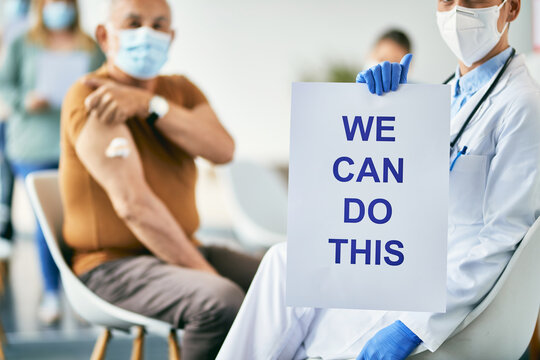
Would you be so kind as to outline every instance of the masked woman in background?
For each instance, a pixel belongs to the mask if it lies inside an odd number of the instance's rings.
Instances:
[[[35,23],[31,25],[30,30],[13,41],[7,51],[4,62],[0,70],[0,96],[11,108],[11,114],[8,120],[6,139],[6,154],[15,176],[24,179],[30,172],[57,168],[60,149],[59,142],[60,110],[63,97],[72,83],[82,75],[98,68],[104,62],[104,57],[93,40],[80,29],[77,3],[73,0],[36,0],[33,5]],[[42,232],[38,224],[35,235],[44,283],[44,291],[38,314],[41,321],[49,325],[60,318],[59,286],[59,274],[48,249]]]

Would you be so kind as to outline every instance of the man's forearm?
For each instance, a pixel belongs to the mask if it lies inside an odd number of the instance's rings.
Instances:
[[[234,142],[232,138],[222,125],[212,108],[208,103],[199,104],[192,109],[188,109],[173,103],[169,101],[169,111],[155,123],[156,128],[166,137],[194,157],[200,156],[218,164],[222,164],[231,161],[234,153]],[[98,89],[86,98],[85,103],[88,110],[95,110],[104,124],[115,124],[122,123],[132,116],[144,118],[148,116],[148,112],[153,94],[143,89],[117,84],[108,80],[89,78],[84,81],[87,85]]]
[[[166,137],[193,156],[200,156],[208,160],[218,164],[226,163],[232,160],[235,146],[232,138],[219,121],[209,104],[198,105],[192,111],[170,103],[170,110],[165,116],[156,122],[156,126],[161,132]]]
[[[144,197],[134,201],[128,205],[131,208],[125,210],[121,210],[121,215],[126,224],[138,239],[155,255],[159,258],[168,263],[184,267],[206,271],[215,272],[211,265],[207,262],[190,240],[162,202],[153,193],[148,193]]]

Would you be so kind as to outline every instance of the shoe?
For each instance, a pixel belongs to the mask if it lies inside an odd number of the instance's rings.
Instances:
[[[11,219],[11,208],[5,205],[0,204],[0,238],[10,241],[12,240],[14,233],[13,225]]]
[[[11,221],[7,221],[9,222],[0,222],[0,238],[4,239],[7,241],[11,242],[13,238],[14,232],[13,226]]]
[[[45,325],[51,325],[59,321],[61,315],[60,308],[60,297],[58,293],[46,292],[43,296],[38,311],[38,317],[41,322]]]

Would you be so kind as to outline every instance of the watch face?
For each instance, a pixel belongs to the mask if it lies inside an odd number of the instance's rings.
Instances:
[[[159,117],[163,117],[169,110],[169,105],[167,101],[162,97],[158,96],[154,96],[151,101],[150,104],[150,112],[155,112]]]

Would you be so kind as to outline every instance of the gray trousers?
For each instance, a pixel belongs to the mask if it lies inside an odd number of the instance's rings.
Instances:
[[[216,276],[204,272],[167,264],[153,256],[136,256],[107,262],[84,274],[80,277],[86,286],[106,301],[125,309],[153,318],[168,322],[184,330],[182,345],[182,360],[211,360],[215,358],[238,311],[248,288],[259,264],[259,259],[223,248],[210,246],[200,248],[201,252],[212,266],[222,275]]]

